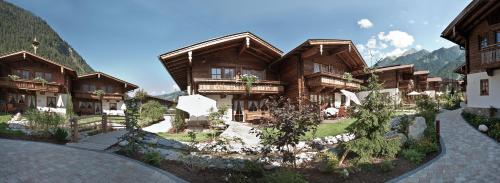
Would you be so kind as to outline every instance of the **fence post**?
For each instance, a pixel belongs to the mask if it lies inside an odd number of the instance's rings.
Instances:
[[[72,117],[73,118],[70,118],[71,136],[71,141],[73,142],[77,142],[79,139],[78,124],[78,120],[76,118]]]
[[[440,120],[436,120],[436,125],[435,123],[436,129],[435,127],[436,131],[437,142],[440,143]]]
[[[104,113],[102,116],[102,125],[101,123],[102,127],[101,125],[103,132],[107,132],[107,125],[108,127],[107,122],[107,115]]]

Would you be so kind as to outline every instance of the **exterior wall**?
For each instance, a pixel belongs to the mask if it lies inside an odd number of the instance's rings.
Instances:
[[[285,87],[285,92],[284,90],[285,96],[286,96],[291,99],[297,99],[299,96],[299,88],[300,82],[298,79],[298,60],[295,56],[281,63],[280,68],[280,75],[281,81],[285,82],[287,84]]]
[[[469,74],[467,76],[467,87],[466,91],[467,101],[467,107],[474,108],[489,108],[492,106],[495,108],[500,108],[500,70],[494,70],[494,76],[489,76],[484,72]],[[489,79],[489,96],[480,96],[480,79]]]
[[[103,112],[108,115],[115,115],[124,116],[124,110],[122,109],[126,109],[126,107],[123,101],[123,100],[116,101],[114,100],[110,100],[108,101],[104,100],[103,103]],[[110,107],[110,103],[116,103],[117,105],[117,106],[116,110],[111,110]]]
[[[206,95],[206,97],[210,98],[216,101],[217,107],[225,106],[229,108],[228,109],[226,115],[223,116],[224,120],[229,121],[233,120],[232,119],[233,112],[233,108],[232,103],[233,95],[227,95],[224,99],[223,97],[222,99],[220,95]],[[245,119],[245,115],[244,118],[242,119]]]
[[[85,84],[94,85],[96,86],[96,90],[101,89],[105,91],[105,87],[110,86],[114,87],[113,88],[113,92],[111,93],[121,94],[125,93],[125,86],[121,83],[103,76],[100,77],[102,78],[97,78],[97,75],[96,78],[82,78],[78,79],[73,82],[73,91],[83,91],[83,85]]]
[[[495,41],[495,36],[490,26],[486,20],[484,20],[474,28],[468,36],[469,46],[468,45],[467,51],[469,54],[469,63],[470,70],[469,74],[474,73],[482,72],[483,70],[481,64],[481,57],[479,45],[480,43],[480,39],[479,41],[480,36],[487,36],[488,38],[488,44],[493,44]]]
[[[335,69],[336,73],[341,75],[345,73],[343,72],[348,72],[349,70],[348,66],[339,58],[334,53],[333,55],[323,56],[318,56],[314,58],[310,59],[305,59],[303,65],[304,63],[304,75],[308,75],[314,73],[314,63],[329,65],[333,66]]]
[[[9,63],[4,65],[10,69],[1,70],[3,70],[2,75],[0,75],[0,77],[7,77],[7,75],[11,74],[15,75],[15,70],[25,70],[30,72],[30,79],[32,79],[36,77],[35,72],[51,73],[52,77],[52,80],[47,82],[51,83],[51,82],[63,85],[65,85],[66,81],[65,74],[62,74],[59,66],[53,65],[46,63],[38,61],[31,60],[28,56],[25,60],[20,60],[15,62]]]
[[[54,112],[62,114],[65,114],[66,112],[67,96],[67,94],[59,94],[47,92],[41,93],[43,92],[37,92],[36,95],[36,106],[38,110],[43,111],[47,111]],[[47,105],[47,97],[55,97],[56,99],[56,106],[59,99],[59,97],[61,97],[63,102],[64,107],[55,107],[57,108],[49,107]]]

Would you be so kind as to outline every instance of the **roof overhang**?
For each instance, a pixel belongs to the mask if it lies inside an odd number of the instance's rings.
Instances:
[[[96,73],[87,74],[78,76],[77,80],[78,79],[86,79],[93,78],[98,79],[102,77],[104,77],[120,83],[125,85],[124,86],[125,90],[128,91],[134,90],[138,88],[138,86],[136,85],[125,81],[109,75],[101,72],[94,72]]]
[[[442,82],[442,78],[440,77],[428,77],[427,80],[429,82]]]
[[[494,11],[498,8],[500,8],[500,1],[496,0],[474,0],[445,28],[445,30],[441,33],[441,37],[442,37],[461,46],[465,46],[466,38],[468,32],[472,30],[475,26],[485,19],[490,13]]]
[[[417,75],[428,75],[430,72],[427,70],[419,70],[421,71],[416,71],[412,74]]]
[[[181,90],[185,90],[187,87],[187,77],[188,67],[192,63],[193,59],[196,60],[201,56],[223,50],[236,48],[239,50],[240,54],[244,52],[252,55],[262,60],[270,63],[282,57],[283,52],[269,43],[257,36],[249,32],[243,32],[215,38],[191,45],[165,53],[159,56],[160,61],[169,73]]]
[[[381,72],[396,71],[412,73],[414,72],[414,65],[412,64],[406,64],[404,65],[394,65],[382,67],[375,68],[374,71],[375,73]]]
[[[342,59],[346,65],[350,67],[353,70],[352,75],[359,75],[364,73],[364,69],[367,65],[359,52],[356,47],[351,40],[329,39],[309,39],[283,56],[282,58],[270,64],[270,66],[277,63],[282,62],[289,58],[293,56],[298,56],[304,59],[310,58],[314,56],[323,55],[335,55]]]
[[[60,67],[63,74],[65,72],[73,76],[77,76],[77,72],[72,69],[56,62],[42,57],[34,54],[27,51],[22,50],[22,51],[12,53],[1,56],[0,57],[0,61],[4,62],[11,61],[16,61],[28,59],[28,58],[36,61],[43,62],[56,67]]]

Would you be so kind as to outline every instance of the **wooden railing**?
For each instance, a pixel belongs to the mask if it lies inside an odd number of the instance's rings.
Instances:
[[[93,99],[97,100],[100,98],[96,95],[92,93],[94,92],[84,91],[74,91],[74,97],[77,98]],[[103,99],[106,100],[121,100],[123,99],[123,95],[119,93],[106,93],[103,95]]]
[[[197,86],[197,91],[200,93],[217,93],[238,94],[242,94],[247,92],[246,88],[245,83],[240,80],[227,80],[207,79],[195,78],[194,81]],[[284,88],[283,83],[276,81],[267,81],[262,80],[254,82],[250,90],[250,93],[259,94],[278,94],[283,92]]]
[[[480,50],[481,58],[481,64],[484,65],[488,65],[493,64],[500,63],[500,44],[493,44],[495,45],[491,45]]]
[[[61,91],[61,87],[62,85],[55,83],[44,83],[31,80],[26,80],[22,79],[12,80],[10,78],[6,77],[0,77],[0,86],[10,88],[21,89],[26,90],[41,91],[57,93]]]
[[[308,86],[317,87],[321,86],[330,87],[342,88],[355,89],[360,89],[362,81],[363,80],[355,79],[354,78],[350,81],[347,81],[349,80],[343,78],[342,75],[331,73],[314,73],[306,76],[305,75]]]

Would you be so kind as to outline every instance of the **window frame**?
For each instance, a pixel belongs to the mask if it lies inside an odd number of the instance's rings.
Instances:
[[[213,67],[210,69],[211,79],[222,79],[222,68],[218,67]],[[215,69],[215,74],[214,72]]]
[[[489,79],[480,79],[480,87],[479,85],[480,91],[480,96],[489,96]]]
[[[47,96],[46,99],[46,107],[56,108],[57,106],[57,101],[56,97],[52,96]],[[53,105],[50,105],[50,104],[49,100],[50,102],[53,98]]]
[[[109,103],[109,110],[117,110],[117,103],[116,102],[113,102]]]

